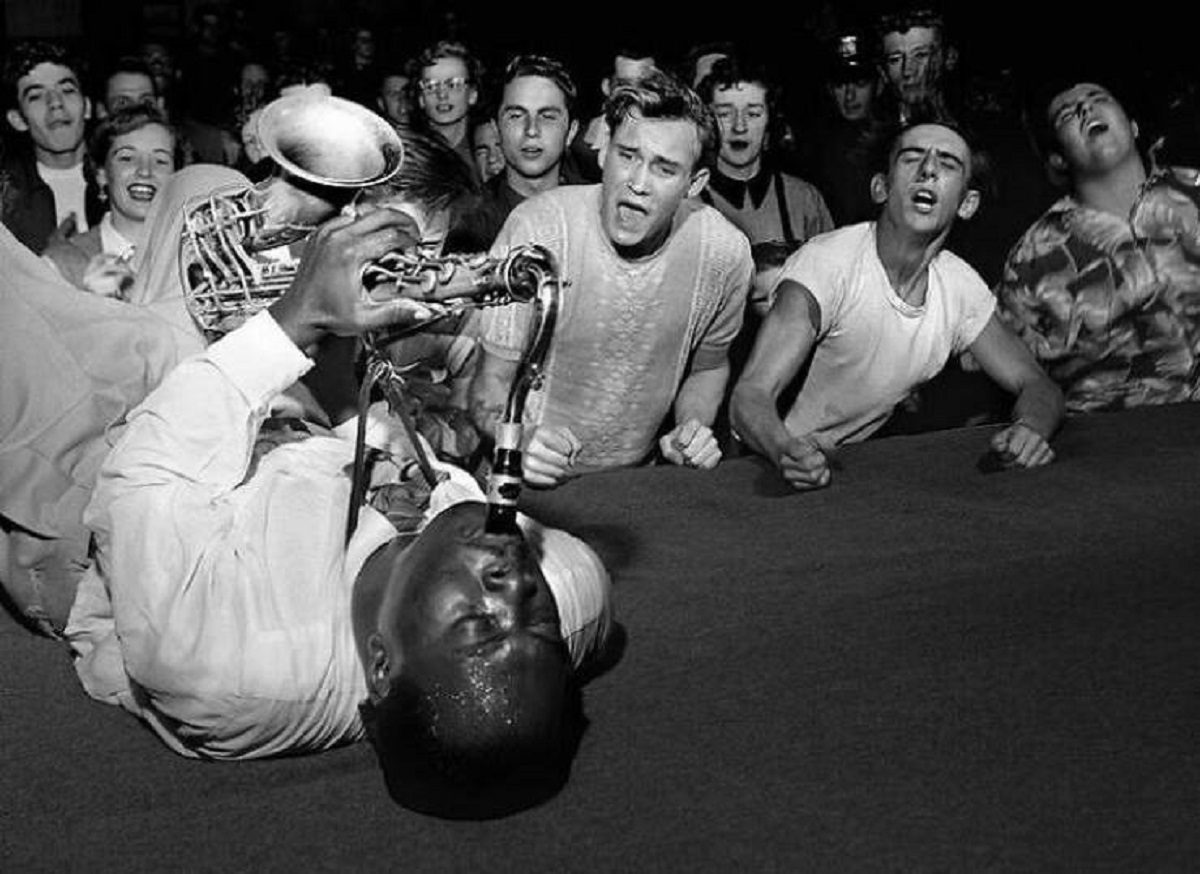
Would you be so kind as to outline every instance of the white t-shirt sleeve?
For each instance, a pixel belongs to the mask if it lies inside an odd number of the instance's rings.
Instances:
[[[810,292],[820,308],[821,322],[818,341],[829,333],[844,296],[845,285],[842,267],[845,259],[839,257],[827,238],[806,243],[790,256],[783,266],[776,287],[775,294],[782,280],[789,279],[802,285]]]
[[[996,299],[986,284],[978,274],[964,262],[960,262],[961,269],[953,271],[950,288],[959,298],[961,307],[954,338],[954,354],[961,354],[975,341],[986,326],[996,309]]]

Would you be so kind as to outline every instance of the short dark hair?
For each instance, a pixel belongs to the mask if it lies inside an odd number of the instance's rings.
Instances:
[[[995,191],[990,158],[980,145],[979,140],[974,131],[947,113],[919,106],[907,121],[880,126],[873,131],[871,152],[873,172],[886,174],[890,171],[896,148],[902,136],[915,127],[926,125],[937,125],[953,131],[963,139],[970,153],[969,171],[967,181],[968,188],[978,190],[985,201]]]
[[[712,104],[716,89],[727,89],[739,83],[751,83],[760,85],[766,90],[769,108],[774,112],[777,102],[779,89],[765,64],[735,55],[731,55],[715,62],[710,73],[701,80],[696,89],[699,96],[707,104]]]
[[[427,46],[414,58],[409,63],[408,68],[410,79],[410,85],[414,87],[414,92],[418,89],[423,69],[434,65],[440,58],[456,58],[462,61],[466,67],[468,84],[478,87],[482,84],[484,69],[481,62],[464,43],[452,40],[440,40]]]
[[[550,710],[549,718],[532,722],[515,718],[511,707],[492,714],[477,697],[437,686],[428,690],[406,675],[394,682],[386,698],[360,703],[360,712],[367,735],[374,748],[391,798],[405,808],[446,819],[495,819],[541,804],[559,792],[566,782],[586,724],[579,686],[571,676],[564,644],[562,697]]]
[[[1086,83],[1096,84],[1112,95],[1131,118],[1134,110],[1117,75],[1108,69],[1084,69],[1076,66],[1070,69],[1055,69],[1043,71],[1025,90],[1023,109],[1028,130],[1043,161],[1053,154],[1062,154],[1055,128],[1048,116],[1049,107],[1056,97],[1078,85]]]
[[[501,84],[503,88],[516,78],[530,76],[545,78],[553,82],[562,93],[569,118],[574,118],[578,93],[576,85],[570,73],[564,64],[558,60],[549,56],[534,54],[521,54],[511,58],[504,71]]]
[[[139,104],[117,110],[98,122],[88,138],[88,154],[95,166],[103,166],[113,141],[117,137],[152,124],[159,124],[171,132],[173,145],[179,139],[162,111],[155,106],[143,104]]]
[[[45,63],[56,64],[70,69],[80,81],[80,87],[83,88],[82,75],[84,68],[80,59],[63,44],[47,40],[27,39],[16,42],[9,51],[5,60],[3,77],[6,94],[7,108],[19,108],[18,81],[39,65]]]
[[[635,112],[647,119],[690,121],[696,126],[701,149],[699,158],[694,169],[711,168],[715,162],[720,140],[719,129],[715,118],[706,103],[689,87],[673,75],[656,68],[645,78],[635,83],[622,83],[613,89],[605,102],[604,115],[610,133],[614,133],[623,121]]]

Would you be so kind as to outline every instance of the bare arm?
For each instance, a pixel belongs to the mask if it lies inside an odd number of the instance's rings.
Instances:
[[[719,366],[689,373],[682,384],[674,402],[675,427],[660,439],[659,446],[664,458],[674,464],[703,469],[711,469],[719,462],[722,454],[712,428],[728,382],[729,364],[725,360]]]
[[[785,280],[779,284],[775,301],[761,327],[746,367],[733,392],[731,402],[731,420],[738,435],[755,450],[772,461],[791,484],[798,488],[813,488],[828,484],[830,475],[826,457],[820,445],[812,436],[793,436],[786,428],[777,411],[778,398],[784,389],[798,373],[814,347],[821,323],[820,307],[809,290],[797,282]]]
[[[1064,403],[1061,391],[1038,365],[1028,348],[994,315],[968,349],[989,377],[1016,396],[1014,407],[1014,423],[993,437],[992,447],[1012,464],[1025,467],[1048,463],[1054,457],[1048,442],[1058,429],[1064,414]]]

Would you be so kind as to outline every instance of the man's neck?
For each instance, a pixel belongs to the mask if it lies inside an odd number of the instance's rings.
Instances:
[[[1074,180],[1073,191],[1075,199],[1081,204],[1089,208],[1108,213],[1123,219],[1128,219],[1135,205],[1147,177],[1141,158],[1135,153],[1129,159],[1102,174],[1091,176],[1080,176]]]
[[[515,192],[523,197],[527,198],[539,193],[557,188],[560,183],[560,164],[555,164],[549,172],[537,177],[531,177],[523,176],[510,166],[505,168],[505,182]]]
[[[943,246],[950,230],[949,226],[935,236],[929,237],[917,235],[894,224],[884,211],[876,223],[876,246],[877,254],[895,293],[910,305],[919,306],[924,304],[927,287],[928,266]]]
[[[722,159],[718,158],[718,171],[727,178],[740,181],[748,181],[757,176],[762,166],[762,158],[761,154],[747,165],[735,166],[728,163]]]
[[[75,150],[66,152],[55,152],[43,149],[35,145],[34,152],[37,163],[49,168],[57,170],[71,169],[82,162],[84,151],[84,146],[82,142]]]
[[[467,131],[467,121],[465,118],[447,125],[431,124],[434,128],[452,147],[457,148],[463,140]]]

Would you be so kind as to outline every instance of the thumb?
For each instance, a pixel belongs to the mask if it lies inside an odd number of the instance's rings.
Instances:
[[[675,441],[678,446],[684,447],[690,444],[695,438],[702,426],[698,420],[694,418],[690,418],[681,424],[676,430]]]

